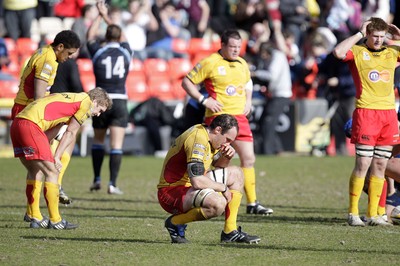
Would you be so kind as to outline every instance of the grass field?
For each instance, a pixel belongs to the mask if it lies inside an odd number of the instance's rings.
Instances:
[[[69,221],[79,223],[80,228],[70,231],[61,231],[42,229],[29,229],[29,224],[22,221],[25,210],[25,171],[17,159],[0,159],[0,265],[205,265],[395,265],[399,256],[400,226],[385,228],[368,227],[356,228],[346,225],[348,177],[353,165],[353,157],[328,157],[324,158],[306,157],[258,157],[256,166],[259,200],[274,209],[275,213],[271,218],[245,215],[244,196],[238,219],[244,231],[261,236],[262,240],[259,245],[233,244],[220,244],[219,239],[223,224],[223,217],[208,221],[189,224],[186,234],[191,243],[186,245],[172,245],[166,230],[163,226],[168,214],[161,209],[156,198],[156,186],[163,159],[148,157],[124,157],[118,185],[126,193],[121,196],[108,195],[105,188],[95,194],[88,191],[92,181],[91,158],[73,158],[64,180],[64,188],[74,201],[70,207],[60,206],[61,215]],[[108,182],[107,160],[103,169],[103,186]],[[361,202],[361,211],[365,213],[367,198],[363,195]],[[42,197],[42,213],[48,214]]]

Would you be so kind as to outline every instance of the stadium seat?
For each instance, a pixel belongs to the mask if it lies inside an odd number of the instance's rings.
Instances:
[[[84,73],[80,73],[80,77],[83,87],[84,91],[87,92],[95,88],[96,86],[96,82],[94,74],[89,72],[82,72]]]
[[[146,76],[147,76],[148,80],[149,80],[155,77],[164,76],[168,76],[168,63],[165,59],[157,58],[148,58],[144,60],[143,64]]]
[[[183,80],[179,79],[172,82],[172,90],[174,95],[176,99],[183,100],[184,100],[187,94],[185,90],[183,89],[181,83],[182,85],[182,81]]]
[[[93,65],[91,59],[85,58],[78,58],[76,61],[80,73],[85,73],[90,72],[88,73],[93,73]]]
[[[149,79],[148,78],[147,84],[152,96],[164,101],[176,100],[176,98],[173,92],[173,91],[170,80],[168,76],[164,77],[160,76],[161,77],[157,77]]]
[[[189,54],[193,56],[194,55],[199,52],[208,52],[210,55],[213,51],[214,52],[219,49],[217,49],[212,41],[209,41],[203,38],[191,38],[189,42],[189,45],[188,50]]]
[[[14,99],[18,91],[19,81],[20,80],[17,79],[13,80],[0,80],[0,98],[10,98]]]
[[[71,30],[72,26],[75,21],[75,18],[73,17],[65,17],[63,20],[63,26],[64,30]]]
[[[151,97],[146,81],[146,80],[140,77],[133,75],[129,74],[127,78],[126,83],[126,88],[128,96],[129,101],[139,103],[144,101]]]
[[[2,67],[1,71],[14,76],[17,79],[19,79],[21,70],[21,67],[19,62],[19,58],[17,54],[15,53],[11,54],[9,54],[10,63],[7,65],[2,66]]]
[[[182,79],[192,68],[192,64],[190,60],[186,58],[173,58],[168,62],[169,68],[169,74],[172,81],[179,80],[177,79]]]
[[[179,38],[176,38],[172,39],[172,49],[174,52],[181,53],[188,53],[188,50],[189,46],[187,41]]]
[[[40,32],[41,36],[45,36],[45,39],[49,40],[53,40],[56,35],[63,30],[64,30],[64,25],[62,19],[58,17],[52,16],[54,17],[42,17],[38,20]]]
[[[136,58],[133,58],[130,64],[130,68],[129,71],[135,73],[139,73],[144,75],[144,68],[143,63],[140,59]]]
[[[18,54],[21,57],[25,57],[23,58],[29,57],[37,50],[39,46],[38,42],[37,42],[30,38],[18,38],[16,42],[16,43]],[[22,63],[24,62],[19,62]]]
[[[18,56],[18,52],[17,48],[16,43],[12,38],[7,38],[9,37],[5,38],[4,39],[5,45],[6,45],[9,56],[13,56],[14,55]]]

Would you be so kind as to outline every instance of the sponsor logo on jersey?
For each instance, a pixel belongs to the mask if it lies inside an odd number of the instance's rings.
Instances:
[[[389,82],[390,80],[390,72],[387,70],[383,70],[379,72],[380,71],[374,70],[372,70],[368,73],[368,77],[370,81],[375,82],[381,81],[385,82]]]
[[[226,75],[226,70],[224,66],[219,66],[217,69],[217,70],[220,76],[221,75]]]

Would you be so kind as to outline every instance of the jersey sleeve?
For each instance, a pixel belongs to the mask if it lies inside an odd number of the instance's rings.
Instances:
[[[82,100],[82,101],[80,106],[78,110],[74,115],[75,119],[79,122],[78,123],[82,125],[91,115],[91,111],[92,101],[91,102],[89,95]]]
[[[195,84],[199,84],[209,77],[210,70],[212,69],[212,64],[209,59],[210,58],[205,58],[195,65],[191,71],[187,74],[187,78],[188,78]]]

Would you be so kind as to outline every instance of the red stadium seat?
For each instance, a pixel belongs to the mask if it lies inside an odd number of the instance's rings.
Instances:
[[[176,98],[173,92],[173,91],[170,80],[168,76],[164,77],[159,77],[148,79],[147,84],[151,92],[151,95],[158,98],[163,101],[176,100]]]
[[[148,58],[144,60],[143,64],[146,76],[147,76],[148,80],[152,79],[154,77],[163,76],[167,76],[168,74],[168,63],[165,59],[157,58]]]
[[[172,81],[179,79],[182,79],[192,68],[192,64],[190,60],[186,58],[173,58],[168,61],[169,68],[169,74]]]
[[[19,56],[22,57],[31,56],[39,47],[39,43],[30,38],[18,38],[16,42],[16,44]]]
[[[183,100],[184,100],[187,94],[185,90],[183,89],[181,83],[182,85],[182,80],[180,79],[172,82],[172,90],[174,95],[176,99]]]
[[[83,87],[84,91],[87,92],[95,88],[96,86],[96,82],[94,74],[89,72],[82,72],[81,74],[80,72],[80,77]]]
[[[13,80],[0,80],[0,98],[10,98],[14,99],[18,91],[19,81],[20,80],[17,79]]]
[[[144,76],[135,75],[134,73],[129,73],[127,77],[126,84],[126,88],[129,100],[135,102],[142,102],[148,99],[151,95],[145,79]]]
[[[134,58],[133,58],[130,64],[130,68],[129,70],[130,72],[144,74],[144,68],[143,63],[140,59]]]
[[[172,49],[174,52],[181,53],[188,53],[188,50],[189,46],[187,41],[179,38],[176,38],[172,39]]]
[[[85,73],[90,72],[88,73],[93,73],[93,67],[92,60],[87,58],[78,58],[76,61],[80,73]]]

